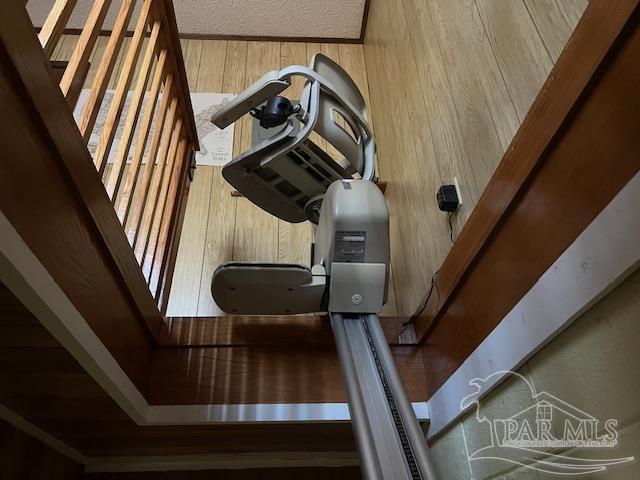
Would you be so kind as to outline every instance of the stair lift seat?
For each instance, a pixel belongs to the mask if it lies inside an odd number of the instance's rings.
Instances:
[[[215,270],[212,282],[212,293],[219,307],[229,313],[255,315],[310,313],[339,307],[342,311],[359,311],[363,308],[372,313],[380,311],[387,297],[389,256],[388,213],[384,197],[373,182],[375,145],[367,121],[365,102],[355,83],[341,67],[323,54],[315,54],[309,67],[295,66],[268,73],[213,116],[212,121],[221,129],[248,113],[260,119],[263,126],[282,125],[280,129],[241,154],[223,168],[223,177],[253,203],[277,217],[292,223],[308,221],[318,224],[318,239],[313,256],[316,261],[312,268],[296,265],[253,263],[227,263]],[[307,81],[297,106],[279,94],[289,86],[294,76],[303,76]],[[314,131],[327,141],[344,157],[336,159],[324,152],[310,137]],[[339,272],[332,287],[328,283],[332,268]],[[299,121],[299,127],[291,120],[294,114]]]

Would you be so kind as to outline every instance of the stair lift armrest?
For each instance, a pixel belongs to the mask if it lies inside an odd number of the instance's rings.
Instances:
[[[280,71],[271,71],[262,77],[248,88],[238,95],[226,105],[220,109],[212,116],[211,120],[218,128],[223,129],[236,121],[246,114],[252,109],[259,106],[270,98],[281,93],[290,86],[290,81],[281,78]]]

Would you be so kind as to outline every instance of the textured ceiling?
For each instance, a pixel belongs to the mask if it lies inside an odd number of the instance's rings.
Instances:
[[[365,0],[173,0],[180,34],[193,34],[239,36],[312,37],[335,38],[358,38],[361,30]],[[29,0],[27,7],[35,25],[40,27],[54,0]],[[93,0],[79,0],[68,26],[70,28],[81,28],[91,5]],[[114,0],[103,28],[110,29],[121,2]]]

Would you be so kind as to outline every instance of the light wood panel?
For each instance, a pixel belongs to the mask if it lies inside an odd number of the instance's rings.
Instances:
[[[635,93],[640,77],[640,69],[637,59],[640,54],[640,2],[636,0],[620,0],[613,9],[607,0],[591,0],[583,17],[524,121],[461,236],[446,260],[436,281],[436,292],[417,322],[418,339],[422,337],[430,394],[436,391],[531,288],[540,277],[640,169],[638,158],[640,143],[635,127],[640,121],[640,99]],[[615,159],[615,168],[602,159]]]
[[[452,219],[454,239],[459,235],[557,57],[548,52],[561,50],[586,3],[577,1],[549,0],[514,1],[476,0],[390,0],[383,2],[372,2],[364,49],[378,149],[379,170],[388,183],[387,196],[391,210],[392,262],[399,315],[411,315],[422,302],[434,272],[440,267],[451,246],[447,215],[438,211],[434,197],[439,185],[457,179],[462,191],[463,206]]]
[[[588,3],[588,0],[524,0],[526,5],[548,51],[553,61],[556,61],[566,42],[566,40],[574,29]]]
[[[246,199],[231,196],[233,189],[222,177],[220,167],[199,166],[191,187],[167,315],[172,316],[218,316],[224,314],[215,304],[210,292],[211,278],[216,267],[224,262],[233,260],[290,262],[309,265],[312,227],[309,223],[291,224],[279,220],[264,212]],[[307,65],[315,52],[322,52],[342,64],[359,86],[369,105],[369,91],[362,46],[347,44],[321,44],[227,41],[181,40],[191,90],[197,92],[213,92],[238,93],[266,72],[293,64]],[[248,116],[235,124],[234,156],[247,148],[251,140],[251,120]],[[382,315],[397,316],[392,274],[390,296]],[[304,82],[298,78],[285,94],[294,99],[299,98]],[[327,149],[326,142],[318,137],[319,144]]]

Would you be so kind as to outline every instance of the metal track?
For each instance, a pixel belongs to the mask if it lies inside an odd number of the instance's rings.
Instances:
[[[390,351],[376,315],[353,315],[348,317],[331,313],[331,321],[349,401],[349,407],[357,446],[360,454],[363,477],[369,480],[431,480],[436,478],[429,458],[425,438],[411,407],[394,364]]]
[[[399,412],[382,363],[368,324],[366,316],[361,316],[361,320],[366,334],[369,345],[386,397],[387,401],[395,426],[411,475],[412,480],[422,480],[422,476],[416,462],[414,454],[401,417]]]

